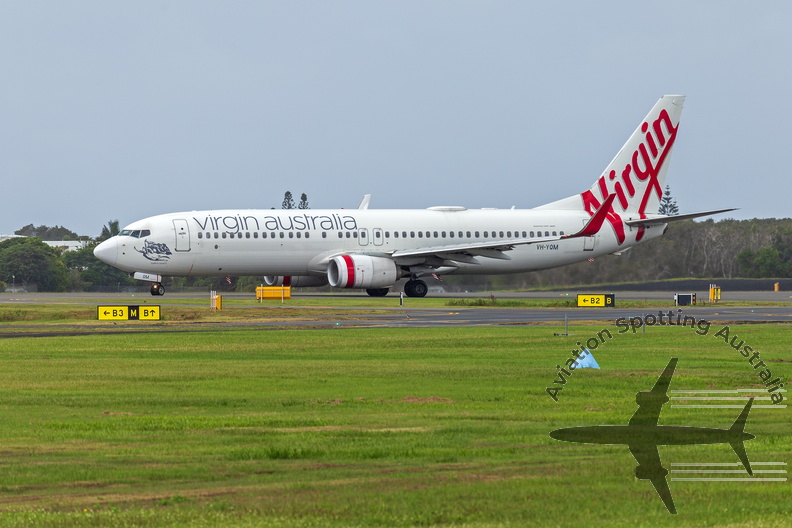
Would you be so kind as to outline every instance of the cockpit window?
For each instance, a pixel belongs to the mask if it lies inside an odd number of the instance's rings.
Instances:
[[[120,231],[118,236],[128,236],[136,238],[140,238],[150,236],[150,230],[124,230]]]

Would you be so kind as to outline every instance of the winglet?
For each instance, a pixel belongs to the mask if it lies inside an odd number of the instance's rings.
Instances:
[[[359,210],[366,210],[368,209],[371,197],[371,194],[365,194],[358,207]]]
[[[610,194],[601,205],[594,213],[590,219],[580,231],[571,235],[561,236],[562,239],[567,238],[586,237],[596,235],[599,231],[607,216],[611,209],[611,205],[617,194]]]
[[[729,430],[730,434],[729,444],[742,463],[749,475],[753,475],[749,460],[744,445],[744,440],[749,440],[756,437],[752,434],[744,432],[744,427],[754,399],[755,398],[751,397],[745,407]]]

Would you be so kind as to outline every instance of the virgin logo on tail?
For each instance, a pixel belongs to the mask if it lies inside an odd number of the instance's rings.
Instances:
[[[641,218],[646,218],[645,209],[653,194],[659,199],[663,196],[658,176],[676,138],[678,126],[674,127],[668,112],[663,108],[650,126],[648,122],[642,123],[640,130],[644,138],[628,159],[620,174],[614,169],[607,176],[603,174],[597,181],[595,186],[599,192],[599,198],[591,189],[581,193],[585,210],[592,216],[610,194],[615,193],[617,198],[607,216],[607,220],[613,228],[619,244],[623,243],[625,239],[624,225],[620,215],[615,211],[619,206],[622,212],[637,212]],[[644,227],[640,227],[636,236],[636,241],[640,241],[644,233]],[[643,195],[637,196],[637,187],[643,188]]]

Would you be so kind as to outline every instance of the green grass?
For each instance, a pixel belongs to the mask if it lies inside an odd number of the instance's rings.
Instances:
[[[0,347],[0,526],[528,526],[783,526],[788,523],[789,483],[670,483],[680,515],[670,516],[648,482],[633,479],[635,463],[626,447],[571,444],[549,439],[551,429],[578,425],[625,424],[635,409],[635,392],[650,389],[671,356],[681,357],[671,389],[752,387],[759,380],[746,359],[714,335],[715,324],[706,337],[680,327],[650,327],[645,334],[617,334],[594,352],[603,370],[576,370],[555,402],[545,392],[577,341],[593,337],[603,326],[570,328],[574,336],[554,337],[551,328],[362,329],[247,331],[1,339]],[[787,461],[791,448],[789,410],[754,409],[745,428],[758,437],[746,445],[751,461]],[[742,325],[731,328],[783,377],[789,372],[791,326]],[[728,427],[740,411],[677,409],[665,406],[660,423]],[[737,462],[728,445],[661,447],[663,461]]]

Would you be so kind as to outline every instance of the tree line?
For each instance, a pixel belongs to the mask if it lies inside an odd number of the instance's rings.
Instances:
[[[671,223],[665,235],[638,245],[620,255],[609,255],[563,267],[524,274],[478,277],[450,277],[442,279],[454,285],[463,285],[478,289],[527,289],[541,287],[567,286],[687,278],[792,278],[792,218],[782,219],[721,220],[717,222],[711,219],[700,222],[689,220]]]

